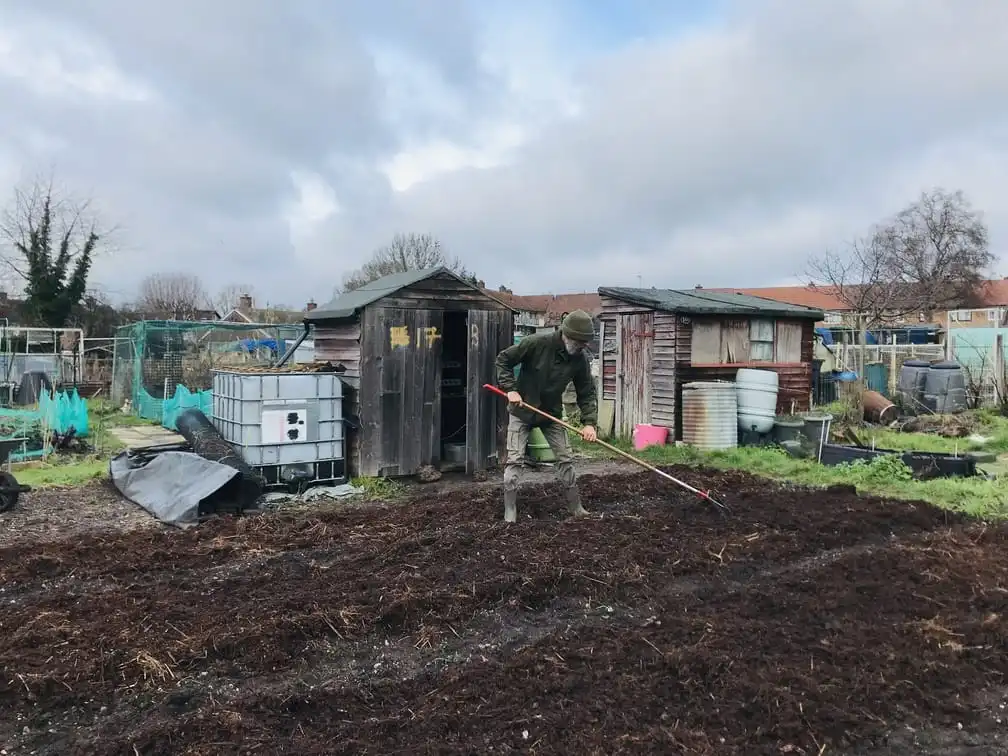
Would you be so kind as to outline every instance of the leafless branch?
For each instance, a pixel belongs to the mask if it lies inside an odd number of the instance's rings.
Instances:
[[[974,212],[960,191],[950,195],[941,190],[922,193],[919,199],[893,217],[875,227],[865,238],[855,240],[846,251],[829,251],[809,261],[810,286],[825,286],[868,327],[890,324],[918,314],[959,307],[970,307],[982,293],[981,284],[995,258],[989,251],[987,230],[979,213]]]
[[[392,274],[443,266],[466,278],[470,275],[459,258],[447,255],[438,239],[429,234],[397,234],[388,246],[376,250],[371,258],[359,269],[344,277],[343,290],[348,291],[358,288],[374,280]]]
[[[209,298],[198,276],[179,273],[157,273],[146,277],[141,284],[137,307],[149,315],[166,319],[187,320],[196,319],[201,311],[210,308]]]
[[[28,256],[35,240],[43,233],[44,211],[48,208],[50,220],[50,231],[57,246],[69,250],[67,261],[71,266],[86,246],[88,241],[93,235],[101,240],[101,247],[93,249],[92,257],[97,258],[110,250],[109,240],[116,229],[100,225],[90,200],[74,200],[66,190],[56,190],[52,177],[45,179],[37,178],[23,186],[14,188],[13,200],[0,214],[0,263],[21,282],[27,282],[30,276]]]
[[[231,284],[221,288],[217,295],[213,300],[213,305],[216,310],[222,317],[239,306],[241,297],[244,295],[255,296],[255,291],[253,286],[244,284]]]

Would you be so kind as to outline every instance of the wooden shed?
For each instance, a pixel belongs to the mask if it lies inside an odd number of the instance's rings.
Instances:
[[[744,367],[774,370],[779,375],[778,414],[787,413],[811,408],[814,326],[825,314],[820,310],[742,294],[710,292],[701,289],[675,290],[600,287],[602,305],[599,352],[602,399],[614,402],[616,436],[630,436],[636,423],[649,423],[667,427],[677,440],[682,438],[681,396],[683,384],[701,380],[733,380],[738,369]]]
[[[360,429],[347,428],[347,459],[351,475],[394,477],[412,475],[425,465],[440,467],[464,463],[467,474],[496,466],[506,452],[506,407],[495,395],[481,388],[484,383],[495,383],[495,360],[499,351],[513,343],[514,310],[443,267],[391,275],[372,282],[306,314],[305,321],[313,325],[315,360],[345,365],[344,382],[348,386],[345,412],[359,419]],[[461,448],[465,457],[455,458]]]

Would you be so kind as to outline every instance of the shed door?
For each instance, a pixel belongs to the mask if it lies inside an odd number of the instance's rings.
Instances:
[[[367,475],[403,476],[415,474],[421,466],[440,463],[440,395],[443,312],[434,310],[369,307],[365,312],[365,330],[362,340],[363,359],[360,394],[362,423],[366,425],[362,434],[361,473]]]
[[[482,388],[485,383],[496,385],[495,362],[497,353],[513,343],[513,314],[509,311],[470,310],[468,314],[469,339],[467,359],[466,474],[498,465],[506,447],[506,431],[508,416],[505,402],[497,395]]]
[[[618,334],[619,367],[616,415],[618,436],[630,437],[636,424],[651,423],[651,372],[654,337],[654,312],[621,315],[618,320],[620,330]]]

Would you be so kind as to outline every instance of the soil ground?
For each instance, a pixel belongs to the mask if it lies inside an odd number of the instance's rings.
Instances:
[[[116,515],[93,518],[83,534],[55,531],[13,532],[0,546],[0,746],[9,754],[384,754],[461,753],[614,754],[1008,754],[1008,527],[980,524],[922,504],[859,497],[844,487],[817,491],[777,485],[739,473],[669,469],[680,478],[719,490],[735,509],[729,518],[648,472],[582,473],[581,488],[592,518],[567,519],[555,483],[535,480],[521,494],[519,523],[505,525],[497,483],[418,489],[403,503],[212,521],[184,532],[132,522],[99,484],[48,505],[45,491],[28,494],[22,507],[65,511],[103,496]]]

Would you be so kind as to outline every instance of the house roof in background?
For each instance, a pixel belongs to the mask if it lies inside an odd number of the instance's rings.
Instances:
[[[510,305],[499,297],[470,283],[444,266],[393,274],[372,281],[359,288],[340,295],[326,305],[305,313],[304,321],[331,320],[350,318],[367,306],[402,289],[438,275],[448,275],[477,291],[510,307]]]
[[[700,291],[719,292],[740,292],[748,295],[767,298],[798,305],[820,308],[825,311],[848,312],[852,309],[837,296],[835,287],[827,286],[791,286],[793,287],[731,288],[701,289]],[[977,300],[973,307],[1008,307],[1008,279],[991,279],[983,282],[976,293]]]
[[[545,314],[547,322],[558,322],[564,313],[580,309],[595,317],[601,312],[601,299],[597,292],[561,294],[531,295],[516,295],[509,292],[501,292],[489,290],[484,290],[488,295],[493,296],[505,302],[515,310]]]
[[[604,287],[599,289],[599,294],[649,308],[672,312],[680,312],[699,315],[768,315],[821,320],[824,316],[823,310],[735,292],[723,292],[701,289],[680,290]]]
[[[1008,306],[1008,279],[992,279],[984,282],[977,293],[980,307],[1001,307]]]
[[[838,297],[835,287],[827,286],[790,286],[792,287],[723,288],[701,289],[696,291],[723,293],[739,293],[750,296],[764,298],[795,305],[836,312],[848,311],[852,309]]]

